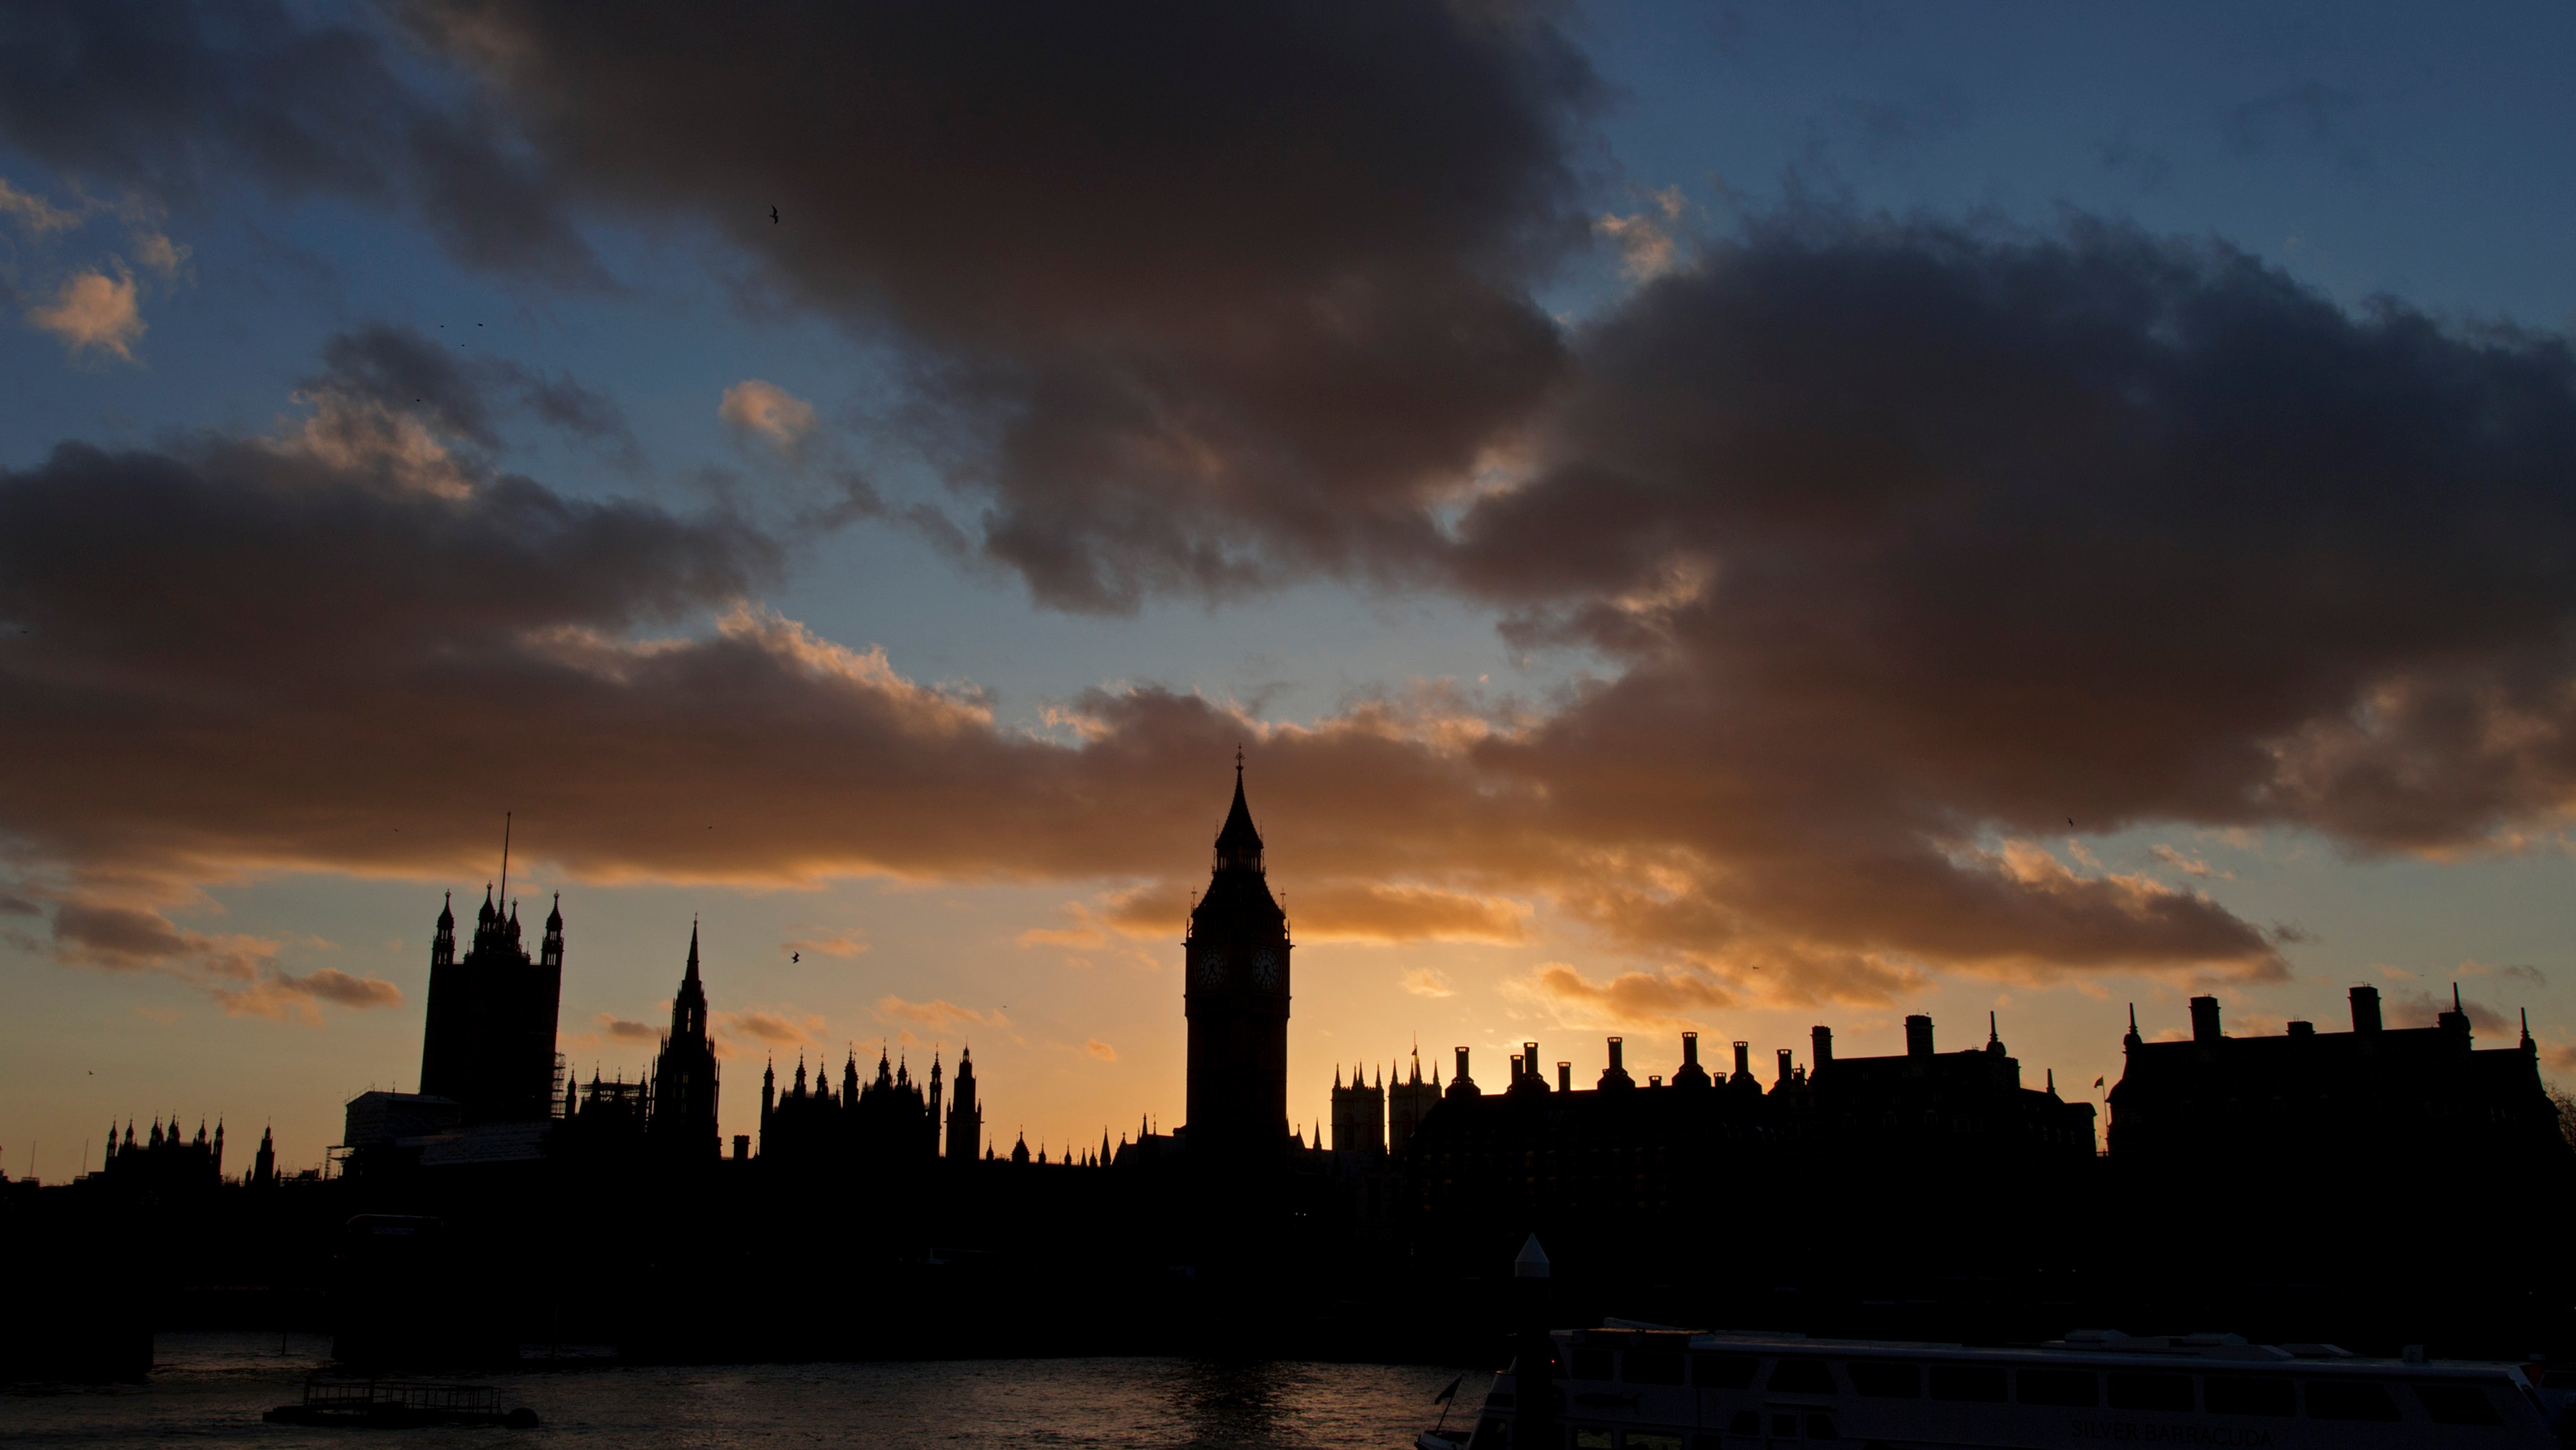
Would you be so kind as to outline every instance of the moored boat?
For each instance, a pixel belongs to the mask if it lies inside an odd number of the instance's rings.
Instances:
[[[2080,1331],[2044,1344],[2006,1347],[1812,1339],[1790,1334],[1702,1332],[1613,1322],[1609,1328],[1554,1331],[1549,1363],[1524,1376],[1517,1365],[1496,1376],[1472,1425],[1423,1434],[1416,1450],[1732,1450],[1847,1442],[1877,1450],[1988,1447],[2041,1450],[2123,1444],[2381,1450],[2481,1447],[2537,1450],[2562,1444],[2555,1416],[2519,1366],[2486,1362],[2366,1359],[2327,1344],[2262,1345],[2228,1334],[2134,1337],[2110,1331]]]
[[[264,1411],[261,1419],[270,1423],[322,1426],[397,1428],[444,1425],[489,1425],[532,1429],[540,1423],[534,1411],[524,1406],[502,1411],[495,1390],[487,1386],[317,1376],[307,1380],[301,1402]]]

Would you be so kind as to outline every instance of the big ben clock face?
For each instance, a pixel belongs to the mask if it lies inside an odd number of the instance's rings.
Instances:
[[[1252,959],[1252,974],[1256,983],[1263,988],[1275,988],[1279,982],[1280,966],[1278,954],[1271,948],[1262,948],[1255,952]]]
[[[1199,955],[1197,975],[1201,985],[1214,986],[1222,980],[1226,964],[1226,958],[1222,950],[1210,947],[1202,950]]]

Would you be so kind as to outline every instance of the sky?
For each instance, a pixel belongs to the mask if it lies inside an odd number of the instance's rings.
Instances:
[[[764,1063],[973,1052],[996,1145],[1087,1146],[1181,1116],[1180,926],[1232,788],[1236,748],[1294,934],[1290,1111],[1324,1120],[1334,1074],[1470,1049],[1488,1082],[1524,1039],[1589,1082],[1618,1034],[1641,1072],[1670,1071],[1685,1029],[1769,1063],[1823,1022],[1845,1055],[1901,1051],[1903,1016],[1932,1013],[1945,1049],[2001,1034],[2031,1083],[2099,1100],[2132,1005],[2147,1036],[2182,1034],[2190,995],[2219,995],[2232,1032],[2342,1027],[2348,988],[2375,984],[2407,1026],[2459,991],[2486,1046],[2529,1020],[2549,1075],[2576,1074],[2576,970],[2563,933],[2576,772],[2576,147],[2565,7],[1361,2],[1357,4],[621,5],[0,2],[0,1116],[0,1173],[67,1179],[125,1119],[224,1120],[240,1166],[264,1124],[290,1167],[321,1162],[350,1095],[415,1080],[432,919],[500,880],[533,920],[560,894],[568,935],[560,1045],[579,1075],[645,1072],[696,922],[724,1060],[723,1131],[753,1132]]]

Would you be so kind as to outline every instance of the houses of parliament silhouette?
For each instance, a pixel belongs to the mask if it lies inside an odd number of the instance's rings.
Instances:
[[[1573,1311],[1929,1337],[2062,1333],[2069,1324],[2166,1316],[2295,1338],[2488,1334],[2576,1349],[2576,1264],[2554,1224],[2576,1200],[2576,1163],[2527,1026],[2511,1045],[2480,1048],[2458,1000],[2429,1027],[2386,1027],[2375,990],[2353,989],[2350,1030],[2228,1036],[2215,997],[2191,999],[2189,1036],[2151,1042],[2132,1019],[2105,1135],[2090,1103],[2026,1081],[1991,1014],[1982,1043],[1942,1052],[1929,1015],[1907,1017],[1899,1053],[1850,1055],[1823,1024],[1757,1075],[1751,1042],[1704,1064],[1697,1033],[1679,1032],[1666,1058],[1612,1035],[1587,1083],[1531,1039],[1481,1083],[1470,1055],[1334,1072],[1329,1142],[1288,1121],[1291,923],[1273,893],[1238,754],[1234,791],[1182,939],[1187,1123],[1051,1153],[986,1140],[987,1106],[971,1055],[763,1064],[756,1132],[720,1139],[720,1071],[696,926],[652,1067],[636,1081],[574,1080],[555,1050],[567,931],[559,898],[531,954],[508,896],[488,890],[461,955],[451,902],[436,917],[418,1092],[358,1095],[329,1175],[279,1173],[267,1141],[243,1181],[224,1177],[221,1132],[125,1129],[104,1169],[67,1187],[0,1194],[0,1212],[72,1241],[109,1232],[193,1243],[206,1283],[302,1279],[327,1301],[347,1356],[394,1360],[574,1327],[643,1356],[1107,1350],[1202,1345],[1208,1324],[1261,1323],[1309,1353],[1454,1353],[1520,1242],[1541,1234]],[[2392,1253],[2390,1224],[2419,1244],[2500,1240],[2512,1246],[2512,1273],[2462,1275],[2445,1256]],[[898,1295],[905,1315],[858,1319],[812,1299],[816,1282]]]

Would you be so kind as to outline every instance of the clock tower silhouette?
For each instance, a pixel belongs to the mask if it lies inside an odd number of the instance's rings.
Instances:
[[[1266,885],[1262,841],[1247,807],[1239,749],[1236,786],[1230,810],[1214,844],[1215,856],[1210,887],[1191,913],[1185,945],[1184,1003],[1187,1020],[1187,1150],[1194,1159],[1251,1163],[1282,1154],[1289,1134],[1286,1112],[1287,1026],[1291,1008],[1288,920]]]

